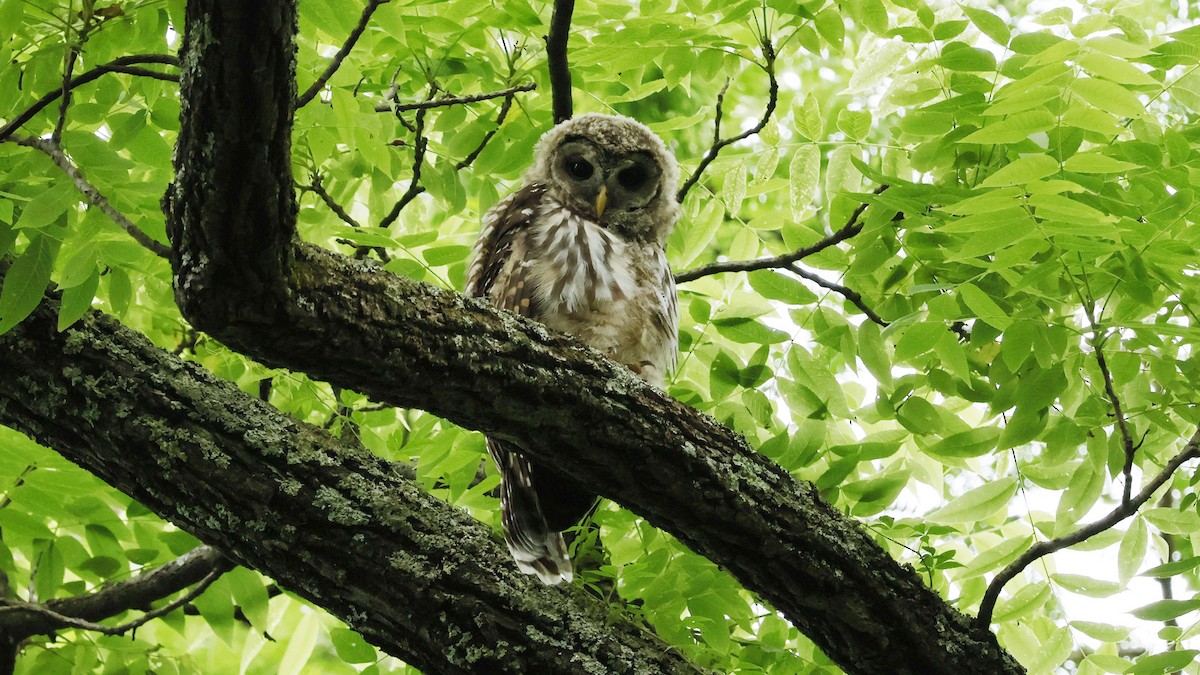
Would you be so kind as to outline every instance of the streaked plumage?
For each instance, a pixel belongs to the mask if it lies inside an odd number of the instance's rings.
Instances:
[[[661,387],[666,372],[674,368],[677,349],[677,317],[675,285],[665,257],[665,241],[679,216],[674,194],[679,175],[674,158],[653,132],[631,118],[590,114],[571,119],[550,130],[540,139],[524,186],[491,208],[486,214],[469,273],[465,294],[486,297],[497,305],[578,338],[632,369],[647,381]],[[488,437],[487,446],[501,474],[502,517],[506,539],[520,569],[552,584],[571,580],[572,570],[561,531],[577,523],[594,505],[596,496],[576,481],[547,466],[531,463],[512,444]]]

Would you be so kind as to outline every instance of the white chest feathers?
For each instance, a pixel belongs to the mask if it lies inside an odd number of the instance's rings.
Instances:
[[[534,293],[536,305],[548,314],[573,314],[611,307],[631,299],[638,291],[637,259],[643,255],[641,247],[630,245],[596,223],[578,216],[551,200],[546,200],[530,234],[532,249],[540,253],[523,263]]]

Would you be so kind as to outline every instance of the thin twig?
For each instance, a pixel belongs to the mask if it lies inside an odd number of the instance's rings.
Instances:
[[[845,226],[820,241],[787,254],[772,257],[749,260],[716,262],[676,274],[675,281],[681,284],[715,274],[727,272],[751,271],[760,269],[787,268],[797,261],[851,238],[862,231],[863,225],[859,220],[869,204],[865,201],[855,209]],[[874,194],[879,194],[889,187],[885,184],[875,189]]]
[[[990,623],[998,597],[1004,586],[1033,562],[1046,555],[1082,542],[1111,528],[1121,521],[1136,513],[1173,474],[1184,462],[1200,456],[1200,428],[1191,437],[1183,450],[1168,461],[1160,473],[1147,483],[1139,493],[1127,501],[1123,501],[1106,516],[1057,538],[1036,543],[1017,559],[1002,570],[990,583],[981,602],[977,623],[986,628]]]
[[[96,622],[136,608],[147,608],[154,602],[181,592],[194,585],[231,568],[232,564],[217,550],[209,546],[201,546],[157,568],[142,572],[136,577],[111,584],[90,593],[73,597],[50,600],[44,604],[2,602],[0,609],[0,632],[17,642],[33,635],[51,633],[67,624],[92,629]],[[119,627],[102,627],[104,631],[131,630],[137,625]],[[171,610],[163,608],[148,617],[143,617],[142,623]]]
[[[84,177],[82,173],[65,154],[60,146],[47,139],[28,137],[16,137],[12,138],[17,144],[36,149],[47,155],[74,183],[90,204],[98,208],[144,247],[160,257],[169,258],[170,248],[152,238],[141,230],[123,214],[116,210],[102,193]]]
[[[394,222],[404,208],[416,197],[426,191],[425,187],[419,183],[421,156],[416,156],[418,152],[423,154],[428,142],[424,137],[424,111],[430,107],[418,108],[417,123],[412,129],[418,140],[414,150],[414,177],[405,193],[385,218],[380,223],[379,227],[388,227]],[[455,170],[460,171],[470,166],[484,150],[499,130],[510,112],[517,93],[532,90],[535,85],[523,85],[498,92],[505,97],[497,115],[494,128],[488,131],[475,148],[465,157],[455,164]],[[347,213],[345,209],[331,197],[320,182],[319,176],[314,176],[313,183],[303,187],[316,193],[322,200],[342,221],[355,228],[361,228],[360,224]],[[390,257],[385,249],[377,247],[359,246],[346,240],[347,244],[356,246],[356,257],[361,257],[373,249],[385,262]],[[470,102],[460,98],[455,104]],[[495,98],[493,94],[482,95],[487,98]],[[485,100],[485,98],[473,97],[473,100]]]
[[[470,166],[483,151],[502,126],[510,111],[515,98],[515,94],[519,91],[526,91],[530,89],[512,88],[506,95],[497,115],[494,128],[487,132],[473,151],[457,163],[455,167],[456,171],[460,171]]]
[[[61,141],[62,133],[66,125],[67,112],[71,102],[71,79],[79,54],[79,46],[72,44],[67,53],[62,84],[60,91],[60,105],[55,127],[51,135],[51,141],[57,144]]]
[[[158,64],[178,66],[178,58],[168,55],[131,55],[117,58],[112,61],[94,68],[70,80],[65,90],[69,91],[95,80],[107,73],[122,73],[176,82],[178,81],[178,75],[157,72],[147,69],[130,67],[136,64]],[[0,141],[4,141],[38,113],[63,95],[65,88],[59,87],[47,93],[31,106],[0,128]]]
[[[474,103],[503,97],[510,98],[516,93],[532,91],[536,89],[536,83],[531,82],[515,86],[502,90],[477,94],[453,97],[446,97],[419,102],[407,103],[384,102],[375,106],[375,112],[401,112]]]
[[[1122,471],[1124,482],[1122,503],[1128,503],[1131,497],[1132,485],[1132,470],[1134,457],[1136,449],[1120,400],[1115,390],[1112,376],[1103,351],[1102,344],[1104,340],[1100,338],[1094,315],[1088,314],[1093,328],[1093,345],[1098,366],[1102,374],[1106,392],[1113,409],[1125,456]]]
[[[379,224],[379,228],[387,228],[397,219],[404,208],[424,190],[420,184],[421,172],[428,144],[428,140],[424,134],[426,114],[429,108],[418,109],[414,117],[414,152],[412,166],[412,176],[407,190]],[[437,93],[438,89],[436,85],[431,85],[428,100],[432,100]]]
[[[13,612],[20,611],[33,613],[45,617],[58,624],[58,627],[69,627],[96,632],[112,636],[118,636],[134,630],[150,621],[168,614],[198,598],[208,587],[233,566],[226,561],[222,560],[215,564],[212,570],[186,594],[162,607],[145,612],[141,617],[116,626],[109,626],[59,613],[44,605],[33,603],[16,603],[0,608],[0,612]]]
[[[677,193],[677,201],[683,202],[687,194],[700,179],[703,173],[716,158],[723,148],[745,139],[762,131],[770,120],[777,106],[779,89],[775,71],[776,53],[771,40],[764,36],[762,46],[765,62],[762,66],[769,77],[768,101],[762,116],[756,125],[735,136],[722,139],[719,134],[723,112],[724,97],[729,84],[728,80],[718,96],[715,109],[714,132],[712,144],[701,160],[695,171],[689,176]]]
[[[787,267],[792,272],[822,287],[841,295],[866,315],[869,320],[883,327],[891,324],[882,318],[866,304],[861,294],[843,285],[827,280],[795,263]]]
[[[367,27],[371,17],[381,4],[385,4],[391,0],[369,0],[364,8],[357,24],[351,32],[337,53],[333,57],[323,73],[301,94],[297,98],[294,104],[295,109],[301,108],[315,98],[320,91],[339,68],[343,61],[350,52]]]
[[[328,192],[323,185],[321,175],[314,173],[311,181],[309,185],[302,188],[311,191],[317,195],[335,215],[345,223],[357,229],[362,226],[352,217],[348,213]]]
[[[553,114],[555,125],[573,117],[572,85],[567,49],[572,17],[575,5],[574,0],[555,0],[548,33],[545,37],[548,75],[551,85]]]

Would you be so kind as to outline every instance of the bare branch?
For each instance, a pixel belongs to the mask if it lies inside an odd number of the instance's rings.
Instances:
[[[307,104],[316,96],[338,69],[363,33],[369,23],[371,17],[381,4],[385,4],[391,0],[369,0],[364,8],[357,24],[351,32],[344,43],[328,64],[324,72],[301,94],[297,98],[294,104],[294,108],[300,108]]]
[[[401,112],[474,103],[503,97],[510,98],[517,93],[536,90],[536,83],[529,82],[502,90],[477,94],[453,97],[446,97],[418,102],[400,104],[393,102],[378,103],[375,107],[375,112]]]
[[[12,139],[19,145],[36,149],[47,155],[74,183],[90,204],[98,208],[144,247],[160,257],[169,258],[170,248],[152,238],[140,229],[123,214],[116,210],[102,193],[86,179],[80,170],[69,159],[58,144],[46,139],[30,137],[17,137]]]
[[[362,227],[361,226],[328,192],[323,185],[321,175],[314,173],[310,184],[301,188],[315,193],[337,217],[347,224],[357,229]]]
[[[1106,394],[1113,408],[1115,419],[1121,438],[1125,457],[1122,472],[1124,480],[1122,503],[1128,503],[1131,497],[1132,485],[1132,468],[1136,448],[1124,414],[1120,400],[1115,390],[1112,376],[1105,357],[1102,346],[1103,341],[1100,337],[1094,315],[1089,312],[1089,318],[1092,324],[1094,335],[1092,342],[1098,366],[1103,376]]]
[[[555,124],[560,123],[572,117],[573,111],[571,74],[569,68],[567,50],[571,22],[574,9],[574,0],[555,0],[548,33],[545,37],[548,71],[552,93],[552,106]]]
[[[841,295],[866,315],[869,320],[883,327],[891,324],[882,318],[866,304],[861,294],[843,285],[827,280],[795,263],[787,267],[792,272],[822,287]]]
[[[459,171],[468,167],[476,160],[502,126],[510,111],[515,98],[515,93],[525,89],[515,88],[506,95],[497,115],[494,128],[487,132],[476,148],[464,158],[457,163],[455,168]]]
[[[19,640],[32,635],[48,633],[66,626],[99,632],[109,635],[118,635],[131,631],[153,619],[163,616],[192,601],[233,565],[220,552],[209,546],[201,546],[165,565],[83,596],[50,601],[46,604],[14,603],[0,608],[0,631]],[[115,626],[106,626],[95,622],[129,610],[148,606],[152,602],[181,591],[194,584],[198,584],[187,594],[132,621]]]
[[[676,274],[675,281],[681,284],[718,273],[777,268],[789,268],[793,263],[855,236],[862,231],[863,225],[859,220],[870,203],[864,202],[857,207],[846,224],[839,230],[813,244],[779,256],[749,260],[716,262]],[[873,194],[878,194],[889,188],[886,184],[877,188]]]
[[[981,602],[977,620],[979,626],[985,628],[990,625],[996,602],[1003,587],[1032,563],[1044,556],[1082,542],[1111,528],[1121,521],[1136,513],[1173,474],[1184,462],[1200,456],[1200,428],[1189,439],[1183,450],[1169,460],[1160,472],[1135,496],[1128,500],[1124,500],[1107,515],[1072,532],[1057,538],[1036,543],[1017,559],[1002,570],[990,583]]]
[[[420,185],[421,171],[428,144],[428,140],[424,133],[427,108],[418,109],[415,115],[414,134],[414,152],[412,166],[412,177],[406,191],[389,212],[379,223],[379,227],[387,228],[397,219],[404,208],[425,189]],[[432,101],[438,90],[436,85],[431,84],[428,99]]]
[[[724,96],[729,85],[728,80],[718,96],[715,111],[713,143],[701,160],[695,171],[689,176],[677,193],[677,201],[682,202],[690,190],[700,179],[703,173],[716,158],[723,148],[745,139],[760,132],[765,128],[776,108],[778,100],[779,86],[776,78],[775,69],[776,52],[769,38],[764,37],[761,45],[765,61],[763,67],[769,78],[768,100],[762,116],[756,125],[735,136],[722,139],[719,134],[723,112]]]
[[[67,113],[71,100],[71,81],[73,72],[79,56],[79,46],[72,43],[66,56],[62,85],[60,89],[60,102],[59,111],[55,127],[51,135],[51,141],[59,144],[66,122]]]
[[[178,82],[178,76],[142,68],[131,67],[137,64],[158,64],[178,66],[178,59],[170,55],[153,55],[124,56],[94,68],[70,80],[65,90],[69,91],[95,80],[107,73],[122,73],[174,82]],[[31,106],[0,128],[0,141],[6,140],[19,128],[38,113],[63,95],[65,89],[61,87],[47,93]]]

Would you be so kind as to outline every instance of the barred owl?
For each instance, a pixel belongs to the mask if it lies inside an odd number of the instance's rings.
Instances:
[[[590,114],[567,120],[547,132],[536,145],[534,165],[526,173],[524,186],[488,210],[475,248],[465,292],[574,336],[631,369],[646,381],[661,387],[665,373],[675,367],[678,337],[675,283],[665,257],[665,242],[679,215],[674,192],[679,176],[674,157],[647,127],[628,117]],[[529,460],[512,443],[489,437],[486,445],[500,472],[502,519],[506,542],[520,569],[550,585],[571,580],[573,572],[561,531],[573,526],[595,506],[597,496],[575,480],[553,468]]]

